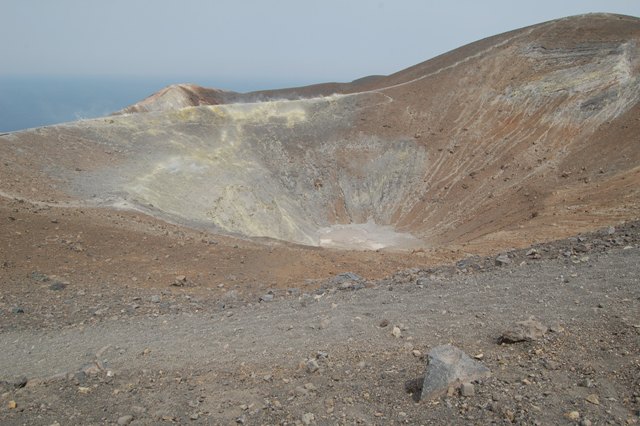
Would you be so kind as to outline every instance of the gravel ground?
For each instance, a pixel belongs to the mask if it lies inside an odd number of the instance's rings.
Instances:
[[[346,273],[307,291],[303,288],[267,293],[260,300],[248,299],[231,290],[219,296],[192,296],[148,289],[114,287],[71,289],[44,275],[33,274],[29,279],[41,287],[18,294],[2,294],[0,346],[4,349],[0,362],[2,386],[0,417],[2,424],[156,424],[161,422],[207,424],[634,424],[640,413],[640,344],[639,225],[632,223],[625,226],[492,257],[465,259],[454,265],[401,271],[386,279],[373,281]],[[472,396],[462,396],[454,389],[434,400],[419,400],[419,385],[430,348],[450,342],[491,369],[491,377],[474,383]],[[503,332],[532,316],[550,330],[539,340],[511,344],[497,343]]]

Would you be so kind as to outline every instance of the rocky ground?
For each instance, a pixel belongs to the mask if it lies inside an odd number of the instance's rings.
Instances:
[[[155,112],[120,115],[0,135],[0,425],[135,424],[374,424],[632,424],[640,422],[640,189],[640,61],[640,19],[598,13],[561,19],[484,39],[386,77],[241,95],[187,86],[173,86],[129,110]],[[425,242],[412,250],[339,250],[307,246],[329,225],[361,225],[370,219]],[[484,373],[435,387],[437,354],[450,353],[450,344],[467,354],[460,359]]]
[[[639,284],[640,222],[631,222],[577,237],[486,257],[470,257],[453,264],[402,270],[383,279],[367,279],[345,270],[326,280],[312,280],[286,289],[274,288],[261,293],[221,287],[206,292],[178,275],[173,284],[138,285],[134,282],[71,283],[34,269],[0,296],[0,381],[0,423],[9,425],[124,424],[500,424],[636,424],[640,418],[640,288]],[[455,384],[435,398],[419,398],[429,350],[441,344],[453,344],[490,369],[492,375],[459,389]],[[499,342],[505,332],[531,317],[545,328],[534,340],[513,343]],[[4,273],[17,266],[4,262]]]

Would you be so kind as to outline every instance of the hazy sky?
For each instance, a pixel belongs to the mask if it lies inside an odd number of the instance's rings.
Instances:
[[[536,1],[498,0],[462,0],[458,1],[398,0],[274,0],[270,1],[250,0],[0,0],[0,75],[132,75],[154,77],[177,76],[204,77],[207,81],[244,79],[279,82],[296,82],[346,81],[372,74],[389,74],[475,40],[509,30],[568,15],[604,11],[640,16],[640,0],[540,0]]]

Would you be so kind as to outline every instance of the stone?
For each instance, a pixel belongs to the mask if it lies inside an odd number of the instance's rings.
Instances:
[[[310,425],[314,423],[315,421],[315,415],[312,413],[306,413],[302,416],[301,420],[304,425]]]
[[[181,287],[183,286],[187,283],[187,279],[185,275],[177,275],[172,285],[175,286]]]
[[[413,351],[412,349],[412,354],[413,356],[418,358],[422,356],[422,353],[418,350],[414,349]]]
[[[572,411],[565,414],[565,415],[569,420],[576,421],[580,418],[580,413],[577,411]]]
[[[318,362],[314,359],[309,359],[306,363],[306,369],[308,373],[314,373],[319,370],[319,366]]]
[[[401,329],[399,327],[395,326],[394,326],[391,334],[396,338],[400,338],[401,336]]]
[[[307,396],[309,393],[309,391],[303,387],[299,386],[297,386],[294,390],[295,394],[299,396]]]
[[[429,285],[429,279],[425,277],[421,277],[416,280],[416,285],[419,286],[424,286],[422,287]]]
[[[67,285],[65,283],[58,281],[54,281],[49,287],[50,290],[56,291],[60,291],[65,289]]]
[[[383,319],[379,324],[379,327],[383,328],[388,326],[389,325],[389,321],[387,319]]]
[[[548,328],[532,317],[527,320],[516,323],[512,328],[506,331],[499,337],[498,342],[509,344],[526,341],[533,341],[541,339],[547,332]]]
[[[600,405],[600,402],[598,396],[595,394],[590,394],[584,399],[588,402],[595,405]]]
[[[364,285],[362,282],[352,282],[348,281],[341,284],[338,287],[339,290],[360,290],[366,287]]]
[[[327,359],[329,356],[327,352],[321,351],[317,351],[316,356],[317,359]]]
[[[529,258],[536,259],[540,259],[541,257],[541,256],[538,250],[534,248],[528,250],[526,254]]]
[[[338,285],[351,281],[361,281],[364,279],[360,276],[352,272],[346,272],[337,275],[332,279],[333,283]]]
[[[12,313],[17,314],[23,314],[25,312],[23,308],[18,306],[19,307],[15,307],[12,309]]]
[[[580,426],[592,426],[592,422],[588,419],[584,419],[579,422]]]
[[[433,348],[428,354],[428,362],[422,388],[421,399],[432,399],[444,394],[451,385],[466,383],[485,378],[490,376],[490,370],[478,361],[471,358],[461,350],[454,346],[450,345],[443,345]]]
[[[130,424],[133,420],[134,419],[132,415],[125,415],[120,417],[119,417],[117,421],[117,424],[121,426]]]
[[[468,397],[474,396],[475,394],[475,389],[473,384],[471,383],[466,382],[462,384],[460,388],[460,392],[461,396]]]
[[[271,293],[268,293],[260,297],[259,301],[262,302],[269,302],[273,301],[274,297],[275,296]]]
[[[593,380],[589,378],[585,378],[578,382],[578,386],[587,388],[591,388],[595,386],[595,384]]]
[[[15,409],[17,408],[17,404],[14,400],[10,400],[12,401],[9,401],[7,407],[10,409]]]
[[[161,296],[157,295],[153,295],[150,297],[150,301],[153,303],[160,303],[161,299]]]
[[[508,255],[506,254],[501,254],[495,258],[495,264],[498,266],[504,266],[509,264],[512,262]]]

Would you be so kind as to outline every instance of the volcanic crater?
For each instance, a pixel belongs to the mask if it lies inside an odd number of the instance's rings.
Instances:
[[[1,154],[9,161],[3,172],[12,175],[44,175],[37,185],[24,194],[21,185],[3,184],[3,191],[12,196],[49,194],[52,188],[89,206],[121,206],[174,222],[241,237],[264,237],[306,245],[359,249],[440,247],[452,244],[474,244],[491,237],[531,242],[601,225],[602,220],[622,220],[636,214],[639,176],[637,138],[619,136],[638,129],[639,72],[638,25],[636,18],[608,15],[589,15],[542,24],[483,40],[390,76],[362,79],[350,84],[327,84],[303,88],[242,94],[186,85],[174,85],[113,116],[3,135]]]

